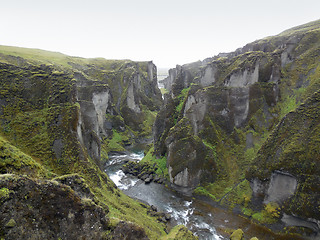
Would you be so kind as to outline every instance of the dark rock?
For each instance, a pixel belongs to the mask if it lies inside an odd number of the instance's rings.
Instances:
[[[153,180],[149,177],[148,176],[145,180],[144,178],[144,182],[147,184],[151,183],[152,181]]]
[[[146,234],[143,228],[132,223],[131,223],[120,221],[116,226],[113,232],[112,237],[113,240],[124,240],[122,239],[131,240],[147,240],[149,239]]]
[[[169,213],[165,213],[165,217],[166,221],[170,221],[172,217],[171,216]]]
[[[157,212],[158,211],[156,206],[152,205],[151,206],[151,210],[155,212]]]
[[[157,174],[154,179],[154,182],[159,183],[160,179],[160,178]]]
[[[108,226],[108,220],[103,209],[91,200],[86,198],[82,198],[73,191],[69,186],[56,182],[58,181],[36,180],[21,176],[4,174],[0,176],[0,188],[7,188],[10,192],[10,197],[2,201],[0,209],[0,231],[5,239],[56,239],[60,238],[67,239],[101,239]],[[2,228],[1,226],[7,226],[7,228]]]

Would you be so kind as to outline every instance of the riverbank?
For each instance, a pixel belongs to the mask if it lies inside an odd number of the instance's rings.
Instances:
[[[106,167],[106,172],[119,188],[127,195],[155,207],[160,212],[170,214],[171,218],[167,228],[169,229],[178,224],[182,224],[195,233],[201,239],[213,239],[217,240],[228,239],[233,231],[239,228],[243,229],[246,238],[257,237],[261,240],[300,240],[305,239],[298,236],[289,234],[286,235],[276,234],[266,227],[257,224],[245,217],[230,211],[209,198],[202,196],[187,196],[163,184],[151,182],[147,184],[142,180],[131,174],[125,174],[122,170],[123,164],[130,162],[139,162],[144,156],[141,145],[138,149],[130,149],[136,152],[124,153],[110,156],[109,164]]]

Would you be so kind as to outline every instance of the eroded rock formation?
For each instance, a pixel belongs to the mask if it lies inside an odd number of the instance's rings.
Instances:
[[[206,195],[221,203],[233,207],[241,205],[242,213],[260,222],[270,224],[281,219],[292,227],[299,217],[302,223],[294,226],[304,226],[310,224],[311,234],[319,232],[318,198],[319,193],[318,164],[319,157],[316,148],[320,146],[317,139],[318,124],[315,109],[318,109],[317,97],[320,87],[318,75],[320,70],[319,63],[320,22],[316,21],[286,31],[276,36],[256,41],[231,53],[226,53],[194,63],[179,66],[169,71],[169,75],[164,84],[169,93],[165,97],[166,105],[160,111],[154,124],[154,140],[155,154],[159,156],[167,156],[167,165],[171,183],[180,187],[195,189],[195,193]]]

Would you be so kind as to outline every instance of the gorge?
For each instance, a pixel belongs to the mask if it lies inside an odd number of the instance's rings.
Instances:
[[[138,144],[143,144],[142,159],[132,165],[131,173],[141,178],[160,179],[163,183],[156,194],[173,190],[180,194],[183,204],[192,203],[192,216],[203,217],[208,209],[222,209],[231,219],[244,218],[248,223],[244,235],[246,239],[256,236],[260,239],[320,239],[320,170],[319,166],[320,154],[319,96],[320,84],[320,21],[315,21],[251,43],[230,53],[223,53],[211,58],[169,69],[168,77],[161,81],[164,86],[162,97],[157,80],[157,69],[153,62],[138,62],[126,60],[87,59],[34,49],[0,46],[0,239],[198,239],[184,226],[171,224],[162,220],[145,199],[137,196],[140,191],[151,192],[151,185],[137,185],[138,179],[133,177],[131,192],[127,191],[128,196],[112,180],[106,166],[110,165],[117,154],[127,154]],[[222,224],[221,230],[212,228],[214,239],[227,239],[238,227],[231,224]],[[267,235],[255,235],[250,232],[253,226]],[[210,238],[198,233],[199,239]],[[205,210],[201,210],[200,204],[206,204]],[[209,210],[218,215],[219,210]]]

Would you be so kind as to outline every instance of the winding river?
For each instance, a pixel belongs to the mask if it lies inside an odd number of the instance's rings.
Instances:
[[[215,207],[201,200],[182,195],[168,188],[163,185],[154,183],[146,184],[141,180],[133,176],[124,174],[120,167],[125,163],[129,161],[140,161],[143,157],[143,151],[134,151],[127,154],[112,155],[105,168],[106,172],[114,183],[126,194],[131,197],[138,199],[150,205],[154,205],[159,211],[170,213],[171,217],[170,224],[172,226],[182,224],[192,231],[202,240],[216,240],[229,239],[228,229],[233,229],[242,228],[245,233],[245,237],[249,239],[250,237],[257,236],[260,240],[265,239],[302,239],[277,235],[258,225],[254,224],[248,220],[223,209]]]

